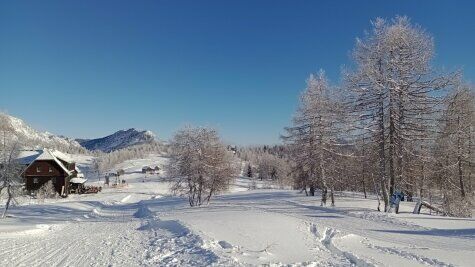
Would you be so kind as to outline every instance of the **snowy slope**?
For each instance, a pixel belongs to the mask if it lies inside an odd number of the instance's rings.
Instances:
[[[158,164],[162,168],[168,159],[159,155],[152,155],[146,159],[132,160],[119,164],[126,172],[121,178],[127,180],[128,186],[121,188],[105,188],[100,194],[76,195],[42,204],[21,205],[13,208],[10,217],[0,221],[0,266],[222,266],[461,266],[473,266],[473,252],[475,248],[475,219],[443,217],[425,214],[415,215],[411,213],[414,203],[402,202],[401,214],[388,214],[375,211],[377,200],[370,196],[367,200],[359,194],[338,192],[336,207],[320,207],[318,197],[307,197],[297,191],[268,189],[245,190],[252,181],[245,178],[239,178],[229,193],[218,196],[207,206],[189,208],[186,198],[171,196],[168,191],[167,174],[162,172],[158,175],[140,174],[142,165]],[[82,156],[75,159],[83,165],[87,165],[91,158]]]
[[[150,131],[139,131],[133,128],[130,129],[118,131],[115,133],[105,137],[94,139],[76,139],[80,144],[87,149],[92,150],[100,150],[104,152],[109,152],[120,149],[135,145],[153,142],[155,139],[155,135]]]
[[[5,114],[0,114],[0,121],[1,127],[7,127],[13,133],[13,137],[17,140],[21,140],[23,144],[25,144],[31,148],[40,148],[47,147],[61,149],[82,149],[81,145],[76,141],[72,139],[65,137],[56,135],[46,132],[41,132],[34,129],[22,120],[18,118]]]

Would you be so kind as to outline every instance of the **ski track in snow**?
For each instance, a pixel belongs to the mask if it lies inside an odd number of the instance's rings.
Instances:
[[[153,198],[133,203],[127,203],[131,198],[131,194],[119,195],[122,201],[108,202],[77,202],[75,207],[80,207],[83,212],[74,215],[72,219],[54,224],[38,224],[36,230],[27,230],[25,234],[17,234],[15,238],[7,236],[0,238],[0,266],[174,266],[246,266],[251,264],[239,261],[245,257],[263,258],[265,264],[273,266],[379,266],[373,259],[362,257],[351,251],[346,251],[334,243],[349,233],[362,233],[356,229],[351,230],[344,224],[329,226],[336,221],[329,220],[336,215],[354,217],[350,214],[337,211],[331,208],[317,207],[320,213],[335,213],[324,220],[309,218],[306,213],[296,210],[295,206],[304,207],[305,205],[297,201],[274,199],[256,202],[252,198],[231,202],[223,196],[216,200],[215,204],[200,209],[191,209],[172,203],[182,203],[171,197]],[[272,255],[272,244],[267,248],[257,251],[235,245],[223,240],[203,239],[203,233],[192,231],[193,225],[189,226],[178,220],[170,218],[181,213],[208,212],[215,210],[231,210],[242,212],[251,211],[291,217],[301,222],[298,230],[306,233],[308,237],[307,246],[314,246],[316,260],[290,264],[265,262],[266,255]],[[451,264],[407,251],[401,248],[376,245],[366,238],[361,243],[368,248],[384,254],[388,254],[432,266],[452,266]],[[372,217],[368,218],[355,218],[365,224],[370,224],[375,227],[380,224],[387,225],[387,220],[379,221]],[[416,226],[396,222],[394,225],[404,229],[420,229]],[[318,260],[323,255],[329,255],[328,259]],[[160,214],[164,214],[166,219],[162,219]],[[354,219],[351,224],[356,225]]]
[[[276,266],[392,266],[396,261],[415,265],[454,266],[459,254],[466,258],[475,246],[471,223],[455,235],[450,229],[424,227],[398,217],[369,210],[366,206],[320,207],[318,197],[304,197],[293,191],[277,190],[255,190],[239,192],[217,196],[209,206],[189,208],[185,199],[168,196],[168,187],[155,176],[145,179],[140,172],[141,166],[164,160],[158,157],[151,159],[134,160],[122,163],[121,168],[128,170],[124,176],[130,186],[123,188],[105,188],[100,194],[76,196],[41,205],[26,205],[12,208],[12,222],[21,226],[0,223],[0,266],[212,266],[251,266],[255,265]],[[448,258],[436,252],[448,250],[455,253]],[[239,180],[239,190],[246,188],[246,180]],[[350,199],[353,203],[359,199]],[[385,260],[393,260],[389,264]]]
[[[143,219],[142,223],[138,230],[149,232],[151,237],[148,242],[148,248],[145,254],[145,258],[142,262],[143,265],[154,266],[206,266],[222,264],[228,259],[221,259],[213,252],[204,248],[204,241],[197,235],[177,220],[162,220],[155,215],[143,202],[140,202],[138,211],[133,216]]]
[[[364,240],[361,242],[369,248],[375,249],[381,252],[396,255],[404,258],[422,263],[428,265],[435,266],[448,267],[453,266],[455,265],[445,263],[436,259],[431,259],[427,257],[421,256],[404,250],[393,247],[387,247],[375,245],[368,242]]]
[[[218,258],[213,252],[202,248],[204,241],[177,221],[162,221],[158,218],[145,206],[140,202],[127,206],[123,206],[118,209],[114,205],[94,208],[76,221],[50,227],[47,234],[18,236],[14,238],[0,239],[0,266],[6,266],[147,266],[199,266],[220,264],[223,260]]]
[[[364,258],[351,252],[339,249],[333,242],[333,238],[340,238],[344,236],[341,231],[333,228],[329,225],[336,225],[340,228],[349,233],[356,233],[356,235],[369,236],[374,240],[387,241],[387,235],[380,235],[388,229],[390,231],[411,231],[432,230],[429,228],[424,227],[408,222],[402,221],[396,218],[390,218],[388,214],[367,211],[368,215],[360,212],[345,211],[341,211],[331,207],[320,207],[316,205],[309,206],[299,201],[279,199],[274,199],[257,202],[251,201],[243,201],[238,203],[224,202],[220,202],[215,204],[232,209],[237,207],[252,210],[259,210],[263,212],[275,213],[300,219],[306,222],[310,225],[310,231],[323,245],[332,255],[336,261],[338,266],[374,266],[385,265],[372,259]],[[471,243],[472,239],[464,240],[466,237],[435,236],[430,239],[425,238],[418,235],[410,235],[406,236],[398,236],[399,239],[390,240],[398,245],[417,244],[417,246],[428,248],[424,245],[431,245],[431,248],[442,249],[449,247],[459,246],[461,249],[470,250],[475,244]],[[379,252],[394,255],[407,260],[424,265],[437,266],[455,266],[452,264],[435,259],[403,250],[396,247],[386,247],[375,245],[367,242],[363,244],[369,248]],[[308,217],[308,214],[296,211],[296,207],[309,207],[313,210],[325,214],[329,213],[328,218],[342,218],[349,217],[354,218],[350,222],[337,219],[314,220]],[[312,262],[307,264],[321,266],[321,264],[328,266],[333,266],[335,261],[327,262]],[[325,229],[323,236],[319,235],[316,224],[321,228]],[[370,232],[366,230],[369,226],[375,227]],[[457,240],[462,242],[459,244],[450,242]],[[273,205],[269,205],[268,201],[272,201]],[[471,245],[464,247],[463,243]],[[306,264],[297,264],[298,266]]]
[[[309,230],[323,245],[334,257],[341,261],[341,265],[350,266],[355,266],[372,267],[376,266],[370,262],[360,258],[352,253],[340,249],[333,243],[333,239],[340,233],[338,231],[332,228],[325,227],[325,229],[323,232],[323,236],[320,234],[315,224],[310,224]]]

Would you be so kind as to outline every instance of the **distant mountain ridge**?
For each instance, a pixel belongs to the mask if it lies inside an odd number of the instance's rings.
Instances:
[[[89,150],[99,150],[105,152],[109,152],[120,149],[136,145],[154,142],[155,140],[155,134],[150,131],[141,131],[133,128],[126,130],[121,130],[114,133],[105,137],[94,139],[76,139],[77,142],[85,148]]]
[[[76,140],[69,138],[52,134],[48,132],[41,132],[34,129],[22,120],[4,113],[0,113],[0,129],[5,131],[6,135],[10,135],[7,138],[20,142],[24,148],[36,149],[47,148],[52,148],[64,151],[80,151],[85,149]]]
[[[133,128],[126,130],[121,130],[105,137],[94,139],[74,139],[60,135],[56,135],[48,132],[42,132],[35,129],[30,126],[21,119],[0,112],[0,139],[3,139],[3,133],[4,131],[8,140],[18,141],[24,149],[37,149],[50,148],[59,150],[65,152],[85,152],[86,150],[99,150],[104,152],[108,152],[136,145],[144,144],[156,141],[155,133],[148,131],[141,131]]]

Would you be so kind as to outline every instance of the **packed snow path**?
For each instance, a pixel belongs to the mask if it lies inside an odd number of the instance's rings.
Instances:
[[[98,202],[80,203],[80,209],[76,209],[47,205],[41,207],[41,212],[49,217],[55,218],[52,224],[36,224],[37,229],[18,232],[11,232],[0,237],[0,266],[6,266],[131,266],[148,265],[152,266],[161,265],[207,265],[219,261],[212,251],[203,250],[200,237],[194,235],[177,221],[162,221],[154,217],[142,203],[106,205]],[[56,221],[63,216],[67,217],[63,221]]]
[[[231,193],[217,197],[210,206],[189,208],[185,199],[165,195],[163,183],[138,182],[125,189],[110,189],[96,195],[85,195],[47,204],[21,206],[11,210],[12,217],[0,222],[0,266],[221,266],[258,265],[262,264],[308,266],[470,266],[475,248],[475,221],[471,219],[458,219],[409,214],[389,215],[367,209],[374,201],[351,196],[339,197],[338,208],[320,207],[317,197],[306,197],[294,191],[278,190],[257,190]],[[446,229],[439,226],[448,223]]]

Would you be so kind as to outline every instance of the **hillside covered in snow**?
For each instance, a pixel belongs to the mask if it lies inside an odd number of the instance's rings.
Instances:
[[[121,177],[128,184],[123,188],[106,187],[99,194],[73,195],[64,199],[51,199],[39,204],[32,199],[14,207],[7,218],[0,221],[0,266],[234,266],[471,266],[475,247],[475,220],[471,218],[455,218],[424,214],[411,214],[415,202],[402,202],[400,214],[381,213],[375,210],[377,200],[372,194],[365,199],[362,194],[349,192],[337,192],[338,203],[336,207],[320,207],[319,196],[307,197],[301,192],[294,190],[275,189],[266,182],[239,176],[231,186],[229,192],[216,197],[208,206],[190,208],[186,198],[170,195],[167,173],[151,174],[141,174],[141,166],[166,165],[168,158],[160,155],[151,155],[147,158],[125,161],[118,166],[126,172]],[[93,161],[93,156],[71,155],[82,169],[87,169]],[[103,185],[103,178],[89,176],[89,184]]]
[[[99,150],[105,152],[109,152],[120,149],[135,145],[150,143],[155,141],[155,134],[150,131],[140,131],[136,129],[132,128],[127,130],[121,130],[114,133],[105,137],[94,139],[77,139],[78,142],[85,148],[89,150]]]
[[[143,131],[132,128],[125,130],[120,130],[110,135],[101,138],[91,139],[74,139],[60,135],[56,135],[48,132],[42,132],[35,129],[21,119],[4,113],[0,113],[0,129],[4,129],[8,139],[19,141],[26,149],[34,149],[51,148],[66,151],[70,151],[75,152],[89,150],[98,150],[107,153],[136,145],[147,144],[156,141],[156,137],[153,132],[144,130]]]
[[[0,113],[0,128],[5,130],[8,139],[12,139],[18,141],[23,145],[31,149],[37,149],[46,147],[69,151],[77,151],[84,150],[80,144],[75,140],[70,138],[57,135],[47,132],[42,132],[35,129],[30,126],[25,122],[23,120],[4,113]]]

